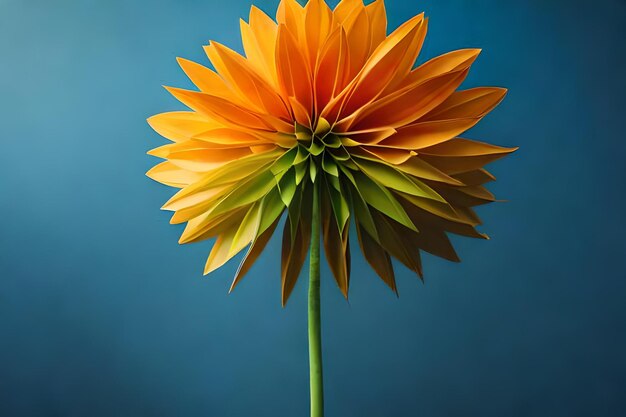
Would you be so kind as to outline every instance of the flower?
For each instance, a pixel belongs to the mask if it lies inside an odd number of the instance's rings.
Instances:
[[[180,189],[162,208],[174,212],[171,223],[187,223],[179,244],[216,238],[203,272],[207,275],[247,247],[230,289],[237,285],[266,246],[286,211],[282,240],[282,303],[286,303],[305,261],[311,238],[311,213],[314,190],[319,190],[323,241],[328,265],[342,293],[347,297],[350,277],[350,218],[354,224],[362,253],[373,269],[392,290],[397,292],[392,261],[392,256],[422,277],[421,250],[452,261],[460,261],[446,234],[488,238],[474,228],[481,223],[472,207],[495,200],[484,184],[495,179],[483,166],[515,150],[457,137],[477,123],[503,99],[507,90],[488,86],[457,91],[481,50],[465,49],[444,54],[413,68],[426,35],[428,20],[423,14],[413,17],[387,36],[386,10],[382,0],[364,6],[361,0],[342,0],[333,11],[321,0],[310,0],[304,8],[294,0],[282,0],[275,21],[253,5],[248,22],[240,21],[245,57],[215,41],[204,47],[215,71],[182,58],[177,61],[199,91],[166,88],[192,111],[162,113],[147,119],[155,131],[174,142],[148,152],[165,160],[146,173],[151,179]]]

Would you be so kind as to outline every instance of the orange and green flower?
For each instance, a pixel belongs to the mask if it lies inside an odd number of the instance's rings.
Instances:
[[[240,21],[244,56],[215,41],[204,47],[213,69],[179,58],[179,65],[199,90],[167,89],[191,110],[158,114],[148,120],[153,129],[173,142],[148,152],[165,160],[146,173],[154,180],[180,189],[162,208],[174,212],[170,223],[187,223],[179,243],[189,243],[216,238],[203,272],[211,273],[245,248],[246,252],[233,280],[231,290],[243,279],[285,217],[282,227],[281,273],[283,306],[288,300],[307,256],[310,252],[309,333],[311,391],[311,417],[323,417],[319,270],[321,233],[328,265],[340,290],[347,298],[350,284],[350,230],[353,223],[361,252],[378,276],[397,293],[392,257],[422,277],[421,250],[452,261],[460,261],[447,234],[488,238],[475,229],[481,222],[473,208],[495,200],[484,184],[495,179],[483,166],[515,150],[459,137],[500,103],[507,91],[499,87],[483,87],[458,90],[481,50],[462,48],[414,66],[427,32],[428,19],[421,13],[388,34],[384,0],[365,5],[359,0],[342,0],[333,11],[321,0],[310,0],[304,8],[294,0],[281,0],[275,21],[253,5],[248,22]]]
[[[314,184],[318,183],[325,255],[339,289],[347,298],[350,279],[350,223],[355,224],[356,236],[365,259],[392,290],[397,291],[391,258],[395,258],[422,277],[421,250],[452,261],[460,261],[446,234],[450,233],[477,238],[487,238],[475,228],[481,223],[473,208],[495,200],[484,184],[495,179],[483,166],[515,150],[459,137],[495,107],[507,93],[502,87],[483,87],[458,90],[481,50],[463,49],[445,54],[414,67],[427,32],[428,20],[420,13],[388,35],[384,2],[378,0],[366,6],[359,0],[342,0],[333,11],[321,0],[311,0],[304,8],[294,0],[282,0],[275,21],[253,5],[248,22],[240,21],[245,56],[214,41],[203,47],[214,69],[181,58],[177,61],[199,91],[167,87],[168,91],[191,110],[158,114],[148,120],[153,129],[173,142],[148,152],[165,160],[146,173],[154,180],[180,189],[162,208],[173,211],[171,223],[187,223],[179,243],[188,243],[216,238],[203,272],[208,275],[242,250],[247,249],[230,289],[235,287],[257,259],[279,225],[283,212],[287,213],[282,233],[282,303],[286,302],[296,282],[309,249]]]

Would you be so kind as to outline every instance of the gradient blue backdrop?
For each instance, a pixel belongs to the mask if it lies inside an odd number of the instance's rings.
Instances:
[[[148,115],[182,108],[160,85],[190,86],[175,61],[176,55],[206,63],[201,46],[211,38],[240,49],[238,19],[247,15],[249,0],[58,1],[42,0],[0,0],[0,416],[306,416],[308,407],[305,279],[300,281],[286,309],[279,307],[279,239],[274,239],[255,268],[233,295],[226,295],[236,262],[205,278],[200,274],[211,243],[178,246],[181,227],[168,225],[168,214],[158,209],[173,191],[148,179],[143,173],[158,161],[144,152],[165,142],[144,123]],[[510,88],[506,101],[467,136],[503,145],[522,147],[518,153],[491,166],[500,180],[490,188],[508,202],[479,209],[492,241],[454,239],[464,263],[453,264],[426,256],[426,285],[399,267],[399,300],[376,278],[359,255],[355,255],[350,303],[344,301],[330,278],[322,281],[327,414],[331,417],[408,416],[622,416],[626,411],[626,251],[624,235],[625,191],[626,3],[622,0],[570,1],[433,0],[387,1],[391,28],[424,9],[430,17],[430,29],[421,60],[459,47],[484,48],[465,86],[496,85]],[[255,1],[272,15],[278,0]]]

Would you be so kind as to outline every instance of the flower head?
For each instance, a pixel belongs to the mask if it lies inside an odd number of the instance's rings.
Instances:
[[[413,68],[426,34],[428,20],[420,13],[388,35],[384,1],[378,0],[366,6],[359,0],[344,0],[332,11],[323,0],[310,0],[304,8],[294,0],[282,0],[275,21],[253,6],[248,22],[240,21],[245,57],[214,41],[204,48],[215,70],[181,58],[178,62],[199,91],[167,88],[192,111],[163,113],[149,118],[150,126],[173,143],[151,150],[149,154],[166,159],[146,173],[155,180],[180,189],[162,208],[174,212],[171,223],[187,223],[180,244],[216,238],[205,267],[206,275],[247,247],[231,288],[235,287],[266,246],[285,211],[282,246],[282,299],[285,304],[296,282],[309,248],[313,183],[320,192],[323,243],[328,264],[342,293],[348,295],[350,272],[349,224],[352,218],[363,255],[382,280],[396,292],[392,256],[422,277],[420,250],[454,261],[459,260],[446,234],[451,233],[478,238],[487,238],[475,228],[480,222],[472,207],[495,200],[483,185],[494,179],[482,166],[514,150],[457,137],[477,123],[505,97],[506,89],[486,87],[457,91],[481,50],[468,48],[443,55]]]

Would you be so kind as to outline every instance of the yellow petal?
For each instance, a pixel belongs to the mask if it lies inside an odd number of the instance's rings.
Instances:
[[[238,219],[234,217],[231,221],[230,227],[226,229],[223,233],[218,236],[205,265],[204,274],[206,275],[223,265],[237,254],[231,252],[231,248],[237,229],[236,225],[241,222],[244,218]]]
[[[163,113],[150,117],[147,121],[152,128],[158,133],[166,138],[176,142],[187,140],[202,132],[222,126],[221,124],[205,115],[193,112],[170,112]]]
[[[277,219],[269,228],[254,240],[244,258],[239,266],[228,293],[233,291],[234,289],[249,270],[266,246],[272,236],[279,222]]]
[[[223,79],[216,73],[210,69],[191,61],[181,58],[177,58],[178,63],[189,78],[201,91],[209,93],[216,96],[232,100],[239,100],[234,93],[225,83]]]
[[[206,174],[201,181],[193,184],[180,191],[169,200],[166,206],[180,199],[197,192],[225,184],[238,181],[256,174],[266,168],[277,159],[284,154],[284,150],[275,149],[265,153],[259,154],[255,154],[232,161]]]
[[[184,187],[200,179],[201,175],[197,173],[183,169],[167,161],[165,161],[150,169],[146,174],[149,178],[166,185],[178,188]]]
[[[230,184],[212,188],[192,195],[167,206],[166,210],[175,210],[175,212],[170,220],[170,224],[179,224],[184,222],[188,222],[202,215],[207,219],[211,211],[221,198],[234,188],[234,184]],[[181,236],[181,243],[188,243],[192,238],[196,239],[199,235],[190,236],[188,231],[196,229],[192,226],[189,226],[189,230]],[[204,223],[205,226],[210,223]]]
[[[221,215],[212,217],[208,223],[206,220],[210,215],[210,211],[203,213],[196,217],[190,219],[187,224],[179,240],[179,244],[193,243],[216,237],[224,233],[229,229],[234,228],[240,223],[250,207],[246,206]],[[179,213],[178,211],[175,216]]]

